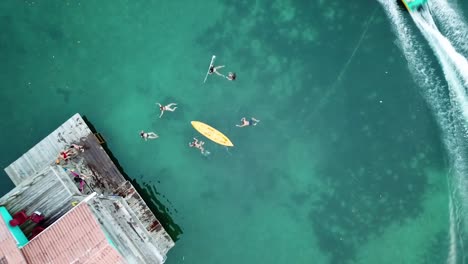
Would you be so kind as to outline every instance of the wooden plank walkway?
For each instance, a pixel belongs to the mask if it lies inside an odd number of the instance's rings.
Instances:
[[[129,263],[148,263],[155,264],[164,263],[166,256],[158,247],[158,243],[149,236],[145,228],[139,220],[134,214],[132,209],[127,205],[123,198],[119,197],[112,197],[108,199],[94,199],[88,202],[95,215],[101,223],[112,223],[109,225],[103,225],[103,227],[106,231],[107,234],[112,240],[123,256],[133,256],[136,259],[128,259]]]
[[[107,194],[112,193],[123,184],[127,181],[115,165],[104,149],[99,143],[94,135],[90,133],[82,143],[85,149],[86,150],[78,155],[84,160],[82,170],[81,172],[92,177],[88,182],[93,189],[99,193]]]
[[[127,203],[146,228],[152,238],[157,242],[156,245],[160,251],[166,254],[175,244],[169,235],[158,220],[151,210],[150,210],[145,202],[138,193],[130,182],[127,182],[119,188],[117,192],[118,195],[124,198]]]
[[[165,255],[175,244],[169,235],[165,230],[131,183],[126,180],[102,147],[98,142],[94,135],[90,134],[84,142],[85,151],[79,155],[79,158],[83,158],[84,162],[82,162],[83,166],[77,167],[76,170],[87,175],[91,176],[87,182],[91,188],[90,192],[94,191],[106,195],[117,195],[123,197],[128,205],[136,216],[141,222],[149,234],[154,240],[157,248]]]

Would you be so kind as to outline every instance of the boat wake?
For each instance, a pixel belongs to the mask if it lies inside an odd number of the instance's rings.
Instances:
[[[463,55],[468,54],[468,46],[465,42],[468,36],[468,27],[458,12],[444,0],[432,0],[418,12],[412,12],[411,16],[417,27],[429,45],[437,59],[438,67],[442,68],[444,80],[437,78],[428,55],[424,50],[408,25],[413,24],[404,15],[397,5],[396,1],[390,0],[379,0],[389,18],[401,49],[416,82],[419,86],[439,125],[444,143],[450,160],[450,172],[447,178],[449,193],[449,216],[450,226],[448,231],[450,240],[447,256],[447,263],[466,263],[465,245],[468,240],[465,231],[468,226],[468,146],[467,142],[468,138],[468,61]],[[443,32],[438,29],[439,25]]]
[[[460,13],[445,0],[432,0],[428,2],[428,3],[431,10],[437,10],[437,12],[433,12],[433,15],[439,23],[440,28],[443,35],[447,37],[454,46],[460,53],[466,57],[468,56],[468,26],[465,20]]]

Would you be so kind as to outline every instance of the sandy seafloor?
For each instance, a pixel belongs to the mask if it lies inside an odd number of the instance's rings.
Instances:
[[[450,166],[440,133],[440,128],[411,74],[381,5],[376,1],[271,0],[177,1],[21,1],[5,0],[0,2],[0,121],[0,167],[4,168],[75,113],[83,114],[106,139],[109,147],[128,175],[149,192],[167,218],[166,226],[172,226],[176,245],[169,253],[167,263],[367,263],[446,263],[450,249],[449,192]],[[205,139],[210,155],[206,158],[186,145],[193,136],[201,137],[190,125],[191,119],[206,122],[228,135],[236,146],[227,150]],[[223,72],[236,71],[238,78],[234,83],[214,76],[202,83],[212,54],[217,54],[217,63],[227,65]],[[180,108],[159,120],[155,102],[177,102]],[[244,116],[261,119],[258,126],[239,129],[234,126]],[[159,140],[144,142],[137,135],[140,130],[154,131],[160,135]],[[2,171],[0,195],[14,187]],[[463,2],[459,7],[467,11],[468,4]],[[459,253],[458,263],[463,263],[463,253]]]

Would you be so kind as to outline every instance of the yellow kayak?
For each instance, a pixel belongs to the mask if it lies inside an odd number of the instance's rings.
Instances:
[[[198,121],[191,121],[192,126],[199,132],[204,136],[216,143],[222,145],[231,147],[234,146],[230,139],[225,136],[224,134],[212,127],[208,125]]]

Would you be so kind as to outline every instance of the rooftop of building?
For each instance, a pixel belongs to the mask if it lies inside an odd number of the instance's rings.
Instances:
[[[125,263],[126,261],[113,245],[112,241],[107,237],[90,207],[86,202],[82,202],[65,214],[59,220],[21,247],[17,247],[17,242],[9,231],[9,223],[2,218],[0,222],[0,237],[4,238],[1,242],[0,260],[2,257],[8,263],[26,263],[30,264],[55,263]]]

